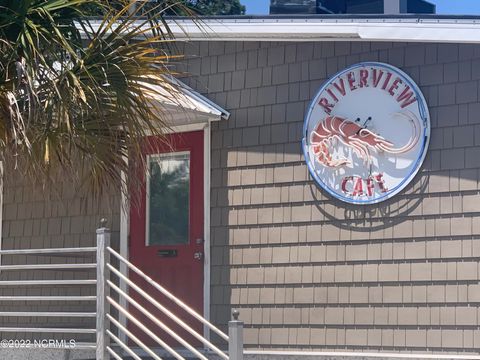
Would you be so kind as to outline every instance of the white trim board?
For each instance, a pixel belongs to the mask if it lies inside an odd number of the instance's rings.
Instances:
[[[211,181],[210,183],[211,165],[211,127],[209,121],[204,130],[204,251],[204,279],[203,292],[204,304],[203,315],[206,320],[210,322],[210,280],[211,270],[210,266],[211,262],[210,241],[210,189]],[[204,324],[204,336],[208,341],[210,338],[210,329]]]
[[[455,23],[401,22],[374,20],[368,22],[356,20],[331,22],[301,19],[286,21],[247,21],[239,22],[224,20],[218,21],[206,21],[205,27],[200,28],[193,22],[184,21],[177,24],[170,24],[177,39],[186,39],[200,41],[340,41],[384,41],[407,42],[447,42],[470,43],[480,43],[480,23]]]
[[[480,356],[468,355],[444,355],[434,354],[394,353],[378,352],[374,353],[362,352],[333,352],[299,351],[265,351],[245,350],[243,354],[248,355],[270,356],[275,357],[281,356],[310,357],[316,357],[320,356],[325,357],[350,357],[365,360],[369,358],[398,359],[423,359],[468,360],[480,360]]]
[[[3,232],[2,234],[3,228],[2,229],[3,220],[3,216],[4,198],[3,194],[4,188],[4,165],[3,161],[0,161],[0,250],[3,250]],[[2,257],[0,254],[0,265],[2,265]]]
[[[183,19],[169,20],[169,24],[174,36],[177,40],[194,41],[333,41],[378,41],[413,42],[470,43],[480,43],[480,19],[437,18],[381,17],[370,18],[352,17],[342,18],[331,17],[327,18],[309,17],[267,17],[241,18],[237,17],[227,18],[210,18],[202,19],[200,27],[197,20]],[[100,25],[100,21],[93,21],[92,26],[95,31]]]
[[[120,255],[126,259],[129,259],[128,245],[129,233],[129,218],[130,204],[125,194],[126,192],[126,174],[122,170],[121,175],[121,187],[120,220],[119,249]],[[120,271],[123,275],[128,277],[128,266],[124,262],[120,262]],[[120,289],[129,295],[129,287],[124,281],[120,281]],[[127,325],[127,318],[123,313],[119,313],[119,320],[122,325],[126,327]],[[124,308],[128,307],[127,299],[121,295],[120,300],[120,305]],[[127,341],[127,336],[124,332],[120,332],[120,338],[125,344]]]

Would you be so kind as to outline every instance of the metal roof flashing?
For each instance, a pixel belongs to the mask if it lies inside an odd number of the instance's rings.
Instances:
[[[339,15],[281,15],[259,16],[223,16],[201,17],[194,19],[183,17],[169,17],[167,20],[175,38],[181,41],[327,41],[376,41],[407,42],[480,43],[480,16],[420,15],[405,14],[399,15]],[[100,25],[100,20],[92,20],[93,30]]]
[[[199,41],[333,41],[339,40],[358,41],[428,42],[480,43],[480,17],[468,16],[461,17],[396,15],[392,16],[385,15],[379,16],[337,16],[294,16],[242,17],[215,17],[201,18],[202,30],[192,20],[178,18],[170,20],[175,34],[180,39]]]

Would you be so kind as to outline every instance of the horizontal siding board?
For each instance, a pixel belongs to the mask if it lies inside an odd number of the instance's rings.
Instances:
[[[219,220],[212,220],[213,293],[221,295],[212,302],[212,317],[224,327],[230,306],[239,307],[246,324],[245,342],[249,347],[267,349],[299,349],[473,353],[480,347],[480,333],[477,329],[480,297],[478,259],[480,255],[480,221],[479,154],[480,138],[477,64],[480,60],[479,45],[380,43],[357,42],[279,43],[245,43],[234,55],[242,61],[244,48],[249,47],[247,71],[269,76],[249,81],[253,87],[246,89],[240,102],[236,102],[227,125],[213,124],[213,137],[219,139],[212,154],[212,213],[220,216]],[[432,123],[431,145],[422,168],[410,185],[393,199],[377,205],[356,208],[339,203],[317,188],[307,173],[300,145],[305,110],[314,94],[323,81],[349,64],[360,61],[385,61],[401,67],[419,84],[429,103]],[[245,75],[236,72],[237,82],[244,83]],[[246,139],[244,135],[256,131],[259,135]],[[197,79],[201,83],[209,80],[201,74]],[[216,91],[210,90],[204,94],[215,97]],[[201,61],[208,62],[210,57],[205,55]],[[281,53],[273,62],[272,54]],[[199,50],[207,45],[197,44]]]

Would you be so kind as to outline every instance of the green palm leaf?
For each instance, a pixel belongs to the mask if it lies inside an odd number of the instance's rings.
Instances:
[[[153,7],[147,8],[146,2],[135,7],[129,2],[93,0],[0,0],[0,150],[6,160],[16,159],[17,170],[31,172],[38,179],[51,179],[53,173],[61,172],[63,177],[88,183],[94,192],[100,192],[121,180],[121,171],[129,171],[127,157],[137,158],[142,150],[142,139],[149,135],[161,136],[167,127],[164,112],[151,106],[156,89],[163,89],[174,98],[178,92],[176,85],[167,80],[173,75],[172,66],[181,56],[172,51],[172,34],[163,16],[166,10],[178,9],[183,13],[191,13],[180,3],[165,1]],[[99,28],[94,29],[88,17],[93,11],[104,16]],[[77,176],[83,174],[82,180]]]

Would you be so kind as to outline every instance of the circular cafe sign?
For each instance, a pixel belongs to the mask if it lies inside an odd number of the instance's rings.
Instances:
[[[311,104],[305,117],[303,145],[305,158],[311,175],[320,186],[333,196],[345,202],[357,204],[372,204],[388,199],[403,190],[418,171],[426,155],[430,132],[430,120],[426,102],[419,88],[409,76],[397,68],[383,63],[369,62],[354,65],[336,74],[321,87]]]

